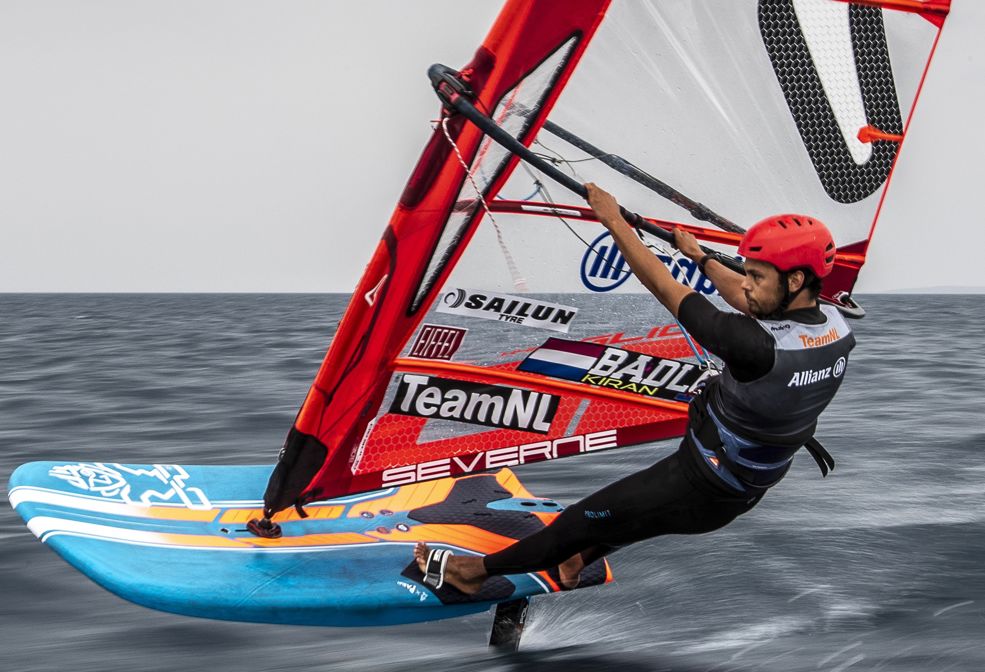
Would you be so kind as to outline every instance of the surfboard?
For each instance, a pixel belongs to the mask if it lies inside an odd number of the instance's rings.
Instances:
[[[494,605],[559,591],[556,570],[491,578],[477,595],[467,596],[446,583],[439,591],[426,586],[411,554],[418,540],[462,555],[494,552],[547,525],[564,508],[553,500],[534,497],[510,470],[412,484],[310,504],[301,512],[290,508],[274,517],[284,532],[280,539],[259,538],[246,530],[246,522],[261,515],[262,501],[255,497],[265,489],[271,466],[226,466],[142,465],[95,462],[33,462],[19,467],[9,479],[9,501],[35,535],[86,576],[122,598],[150,608],[185,615],[228,620],[326,626],[375,626],[451,618],[486,610]],[[585,569],[580,588],[611,581],[610,567],[601,560]]]

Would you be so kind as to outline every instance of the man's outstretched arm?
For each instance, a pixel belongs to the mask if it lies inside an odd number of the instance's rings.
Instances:
[[[642,242],[631,227],[620,214],[619,205],[611,195],[592,183],[585,184],[588,193],[586,198],[599,220],[609,231],[633,272],[640,281],[676,318],[678,313],[681,301],[694,290],[677,282],[666,267]]]
[[[742,286],[744,276],[727,267],[711,256],[706,263],[703,271],[715,286],[721,296],[729,305],[743,313],[749,314],[749,307]],[[680,252],[697,263],[705,254],[693,235],[681,229],[674,228],[675,243]]]

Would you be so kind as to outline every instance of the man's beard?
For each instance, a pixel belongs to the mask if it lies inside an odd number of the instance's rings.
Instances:
[[[787,301],[787,295],[784,290],[785,286],[785,278],[781,277],[781,281],[777,285],[774,295],[765,303],[753,300],[747,292],[746,299],[751,315],[757,319],[775,319],[781,316],[786,307]]]

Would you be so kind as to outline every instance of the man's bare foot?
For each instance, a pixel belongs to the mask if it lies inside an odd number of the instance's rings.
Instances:
[[[572,589],[577,588],[580,582],[580,574],[585,565],[580,552],[558,565],[558,571],[561,584],[566,589]]]
[[[485,571],[482,557],[472,556],[459,556],[453,555],[448,558],[444,574],[444,580],[462,592],[469,595],[477,593],[488,576]],[[425,574],[429,549],[426,544],[418,542],[414,550],[414,558],[421,572]]]

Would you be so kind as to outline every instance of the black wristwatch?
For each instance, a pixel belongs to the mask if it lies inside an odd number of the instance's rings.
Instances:
[[[706,263],[711,259],[713,259],[720,262],[719,256],[719,252],[710,252],[701,257],[697,264],[700,270],[704,273]]]

